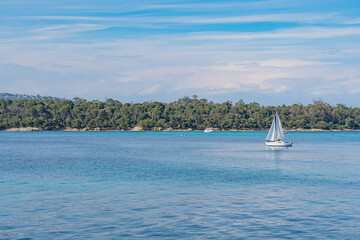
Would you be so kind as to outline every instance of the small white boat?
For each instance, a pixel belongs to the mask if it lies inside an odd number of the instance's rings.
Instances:
[[[212,132],[214,130],[210,128],[207,128],[203,131],[206,133]]]
[[[284,134],[280,120],[280,119],[277,113],[276,113],[274,118],[270,129],[267,136],[265,143],[267,146],[280,147],[287,147],[292,146],[293,143],[291,142],[286,142],[284,139]]]

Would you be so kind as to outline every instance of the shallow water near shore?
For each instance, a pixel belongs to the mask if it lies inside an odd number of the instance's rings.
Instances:
[[[139,238],[154,239],[178,239],[182,238],[197,239],[289,239],[360,239],[360,132],[290,132],[285,136],[295,142],[293,147],[284,149],[268,148],[264,143],[267,132],[185,132],[183,137],[180,132],[0,132],[0,239],[135,239]]]

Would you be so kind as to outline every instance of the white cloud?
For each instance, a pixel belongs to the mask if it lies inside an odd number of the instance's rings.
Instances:
[[[43,74],[19,70],[19,76],[11,78],[12,85],[0,82],[8,87],[13,92],[17,85],[27,93],[71,97],[78,96],[90,99],[109,97],[115,98],[137,96],[146,100],[153,100],[161,96],[168,96],[168,100],[172,100],[178,96],[191,95],[217,95],[221,94],[225,97],[231,94],[240,93],[251,93],[254,97],[258,97],[271,94],[288,95],[288,99],[297,96],[303,97],[308,96],[310,101],[314,95],[321,97],[328,96],[340,91],[349,95],[360,91],[359,77],[360,73],[359,66],[355,63],[351,64],[333,60],[341,56],[345,58],[351,56],[351,52],[338,50],[335,55],[323,55],[321,49],[281,45],[277,47],[270,46],[268,51],[262,46],[253,50],[249,49],[247,45],[242,42],[242,48],[236,48],[236,43],[232,45],[209,44],[189,45],[179,44],[177,36],[160,41],[156,38],[133,41],[120,40],[112,42],[79,44],[13,44],[0,48],[0,63],[10,63],[30,67],[47,73]],[[11,79],[6,77],[6,68],[2,68],[2,79]]]
[[[223,93],[239,92],[246,92],[250,91],[255,92],[269,93],[273,92],[277,93],[294,92],[319,95],[324,94],[331,94],[338,89],[341,84],[343,91],[350,93],[354,91],[354,86],[350,86],[349,83],[357,79],[356,77],[360,72],[352,67],[346,67],[345,65],[293,59],[289,60],[285,59],[280,59],[272,60],[221,63],[205,67],[196,66],[188,67],[177,67],[157,68],[140,71],[136,75],[136,79],[143,79],[139,82],[153,82],[157,86],[149,89],[160,91],[159,87],[165,80],[172,87],[167,91],[181,91],[185,92],[194,89],[200,89],[207,91]],[[127,75],[133,75],[129,71]],[[355,87],[360,89],[360,85]],[[290,64],[284,64],[288,61]],[[327,89],[325,93],[324,89]]]
[[[288,59],[270,59],[266,60],[235,62],[222,62],[206,66],[179,66],[157,67],[119,71],[115,72],[116,67],[102,65],[99,69],[94,71],[89,67],[84,72],[81,70],[65,74],[54,71],[44,71],[33,68],[11,67],[4,65],[0,68],[1,84],[8,86],[6,90],[12,92],[22,86],[21,92],[28,92],[32,94],[38,94],[71,97],[78,96],[88,98],[101,97],[109,97],[118,98],[122,96],[155,96],[159,93],[171,96],[179,95],[204,94],[230,94],[238,92],[256,94],[257,96],[273,94],[281,94],[297,96],[313,96],[322,97],[342,92],[342,94],[354,94],[360,91],[359,68],[343,64],[328,64],[317,61],[291,59],[291,65],[284,64]],[[94,62],[88,66],[95,66]],[[103,74],[106,70],[109,74]],[[2,82],[6,79],[7,83]]]

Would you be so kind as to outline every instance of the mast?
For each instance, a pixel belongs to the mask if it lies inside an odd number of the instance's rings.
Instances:
[[[276,138],[273,139],[276,140],[277,140],[278,136],[277,135],[277,114],[276,112],[274,120],[275,122],[275,132],[274,130]]]

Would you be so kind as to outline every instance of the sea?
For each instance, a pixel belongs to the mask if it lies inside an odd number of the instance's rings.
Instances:
[[[264,143],[267,132],[184,132],[184,136],[179,132],[0,132],[0,239],[241,239],[360,239],[360,132],[289,132],[285,137],[294,142],[293,148],[267,148]]]

